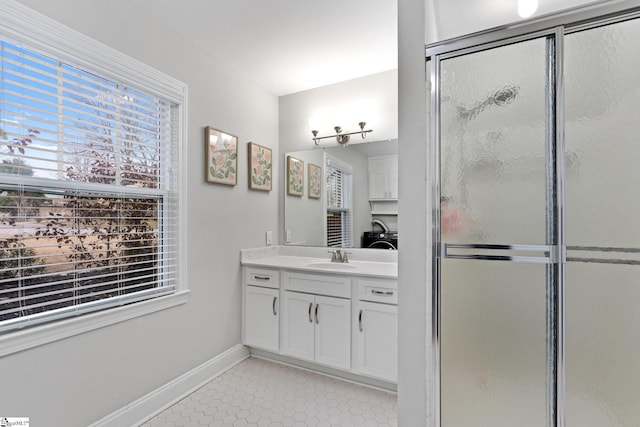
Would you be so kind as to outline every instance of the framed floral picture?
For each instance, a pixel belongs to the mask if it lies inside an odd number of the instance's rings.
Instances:
[[[304,163],[302,160],[295,158],[291,156],[287,156],[287,195],[297,196],[301,197],[303,193],[304,183]]]
[[[237,185],[237,144],[238,140],[236,136],[227,133],[211,127],[206,127],[205,132],[206,162],[206,181],[208,182],[233,186]]]
[[[321,167],[314,164],[308,163],[308,198],[319,199],[321,196],[322,171]]]
[[[249,141],[248,145],[249,177],[249,189],[265,191],[272,191],[272,150]]]

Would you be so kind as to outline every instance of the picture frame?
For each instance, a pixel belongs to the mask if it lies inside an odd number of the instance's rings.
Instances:
[[[321,195],[322,187],[322,169],[320,166],[310,163],[308,165],[308,178],[307,176],[308,184],[308,197],[312,199],[320,199]]]
[[[237,158],[238,140],[237,136],[228,133],[210,126],[205,127],[205,147],[206,153],[205,178],[207,182],[231,186],[237,185]]]
[[[263,191],[272,191],[272,150],[266,147],[260,145],[253,142],[248,142],[248,166],[249,178],[248,183],[249,189]]]
[[[304,161],[291,156],[287,156],[287,195],[302,197],[304,188]]]

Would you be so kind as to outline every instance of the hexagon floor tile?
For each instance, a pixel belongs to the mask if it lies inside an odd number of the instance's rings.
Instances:
[[[171,407],[144,423],[141,427],[197,427],[201,426],[262,427],[346,427],[351,426],[380,427],[397,426],[397,410],[396,395],[277,363],[252,357],[235,366]]]

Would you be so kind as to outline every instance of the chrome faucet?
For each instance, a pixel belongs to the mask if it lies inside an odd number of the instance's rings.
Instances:
[[[343,251],[340,249],[335,249],[337,250],[330,251],[328,252],[332,254],[331,262],[344,263],[348,263],[349,261],[348,256],[348,252],[347,251]]]

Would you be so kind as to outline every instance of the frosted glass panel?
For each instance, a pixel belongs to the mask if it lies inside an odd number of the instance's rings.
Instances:
[[[566,36],[565,46],[566,58],[566,78],[566,190],[567,244],[571,246],[640,247],[640,228],[637,224],[640,217],[640,200],[638,189],[640,181],[640,144],[638,124],[638,108],[640,101],[640,20],[633,20]]]
[[[441,150],[442,240],[448,243],[546,244],[545,130],[546,118],[546,39],[528,41],[442,61],[441,66]]]
[[[566,64],[566,205],[568,258],[567,275],[567,402],[566,411],[567,427],[621,427],[640,425],[640,390],[640,335],[637,330],[640,320],[640,269],[637,251],[640,247],[640,199],[638,191],[640,180],[640,147],[638,135],[638,109],[640,95],[640,21],[633,20],[568,35],[565,42]]]
[[[531,264],[444,259],[441,264],[441,405],[442,427],[476,427],[480,426],[503,427],[538,427],[546,425],[546,323],[545,288],[546,266],[542,264]]]
[[[543,245],[547,243],[546,223],[547,171],[547,40],[536,39],[441,61],[441,239],[444,243],[483,244]],[[446,259],[441,259],[441,427],[513,427],[537,427],[545,425],[547,416],[546,265],[514,262]]]
[[[567,344],[566,427],[631,427],[640,426],[640,318],[640,267],[636,266],[577,263],[570,263],[567,267]]]

